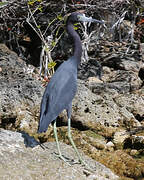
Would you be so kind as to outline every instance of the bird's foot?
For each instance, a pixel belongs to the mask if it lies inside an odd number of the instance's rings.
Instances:
[[[70,159],[63,157],[65,156],[59,155],[58,154],[58,158],[64,161],[65,162],[70,162]]]
[[[79,163],[83,166],[84,166],[84,167],[87,171],[94,172],[95,170],[90,167],[83,159],[79,159]]]
[[[58,158],[62,160],[70,166],[73,166],[71,165],[78,163],[73,160],[63,156],[62,154],[56,154],[55,152],[55,154]]]

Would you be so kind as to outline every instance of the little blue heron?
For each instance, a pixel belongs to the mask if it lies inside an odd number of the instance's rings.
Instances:
[[[76,31],[74,29],[73,24],[81,21],[82,22],[91,22],[104,23],[101,21],[90,18],[85,17],[84,14],[77,12],[73,12],[68,18],[66,24],[66,28],[69,35],[73,38],[74,42],[74,53],[72,57],[71,57],[60,65],[52,77],[46,88],[42,99],[40,111],[40,120],[39,122],[38,133],[46,132],[49,125],[53,120],[54,122],[54,135],[55,137],[58,150],[59,156],[62,160],[66,161],[66,160],[62,155],[61,151],[60,150],[58,139],[56,125],[56,119],[61,112],[65,109],[66,109],[68,118],[68,137],[79,159],[79,162],[82,163],[84,162],[81,157],[72,138],[71,131],[71,120],[72,102],[77,90],[77,69],[79,64],[80,64],[82,52],[82,47],[80,38]]]

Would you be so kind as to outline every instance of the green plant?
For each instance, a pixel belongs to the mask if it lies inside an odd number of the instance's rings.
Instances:
[[[61,38],[64,32],[60,33],[60,30],[63,25],[62,23],[64,19],[61,14],[57,15],[52,21],[51,20],[45,30],[40,30],[42,29],[40,25],[38,23],[35,17],[35,13],[36,14],[43,11],[42,2],[42,0],[29,0],[27,4],[28,6],[29,14],[27,18],[27,22],[37,34],[40,38],[42,42],[42,49],[40,57],[40,75],[45,77],[50,76],[54,73],[54,68],[56,64],[53,60],[51,56],[51,54],[54,49]],[[51,31],[51,35],[50,36],[46,36],[47,32],[50,28],[52,26],[55,28]],[[36,6],[34,5],[37,4]]]

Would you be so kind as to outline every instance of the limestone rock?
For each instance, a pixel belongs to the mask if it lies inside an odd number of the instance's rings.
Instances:
[[[130,136],[125,132],[127,131],[122,130],[120,131],[119,131],[114,134],[114,138],[113,141],[115,145],[118,149],[122,149],[124,145],[125,140]]]
[[[67,180],[73,179],[78,180],[93,180],[94,178],[106,180],[115,180],[119,178],[111,170],[107,168],[103,165],[91,159],[84,155],[82,156],[87,162],[94,170],[93,172],[87,171],[84,167],[79,164],[75,164],[71,166],[61,160],[56,156],[57,150],[55,143],[45,143],[45,150],[38,146],[34,148],[26,148],[24,144],[24,138],[22,133],[14,132],[6,130],[0,129],[0,180],[14,179],[31,180],[38,179],[49,180],[53,179],[57,180],[61,179],[62,180],[68,179]],[[60,143],[61,148],[64,155],[69,158],[76,159],[76,156],[71,147],[62,143]]]

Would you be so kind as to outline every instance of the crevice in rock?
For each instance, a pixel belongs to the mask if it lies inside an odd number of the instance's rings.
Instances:
[[[90,128],[85,125],[80,121],[74,120],[73,116],[71,119],[71,127],[74,128],[75,128],[81,131],[89,130]],[[68,125],[67,121],[63,121],[65,120],[61,117],[58,117],[57,120],[57,127],[65,126],[69,126]]]
[[[140,68],[138,75],[143,82],[144,79],[144,68]]]
[[[83,111],[86,113],[90,113],[90,111],[88,107]]]
[[[140,141],[136,141],[136,138],[135,140],[131,137],[129,138],[127,138],[124,143],[124,149],[129,149],[127,148],[139,150],[144,148],[143,146],[144,146]]]
[[[0,128],[7,129],[7,130],[11,130],[15,129],[15,127],[16,117],[12,117],[8,118],[3,118],[1,119]]]
[[[136,114],[135,117],[139,122],[143,121],[144,119],[144,115],[141,116],[140,114]]]
[[[138,75],[141,80],[143,81],[141,85],[142,88],[144,85],[144,68],[140,68]]]
[[[83,124],[81,123],[83,122],[77,121],[72,120],[72,127],[77,129],[81,131],[89,130],[90,128]]]
[[[132,148],[132,139],[128,138],[127,138],[124,143],[123,149],[124,148],[125,149]]]

